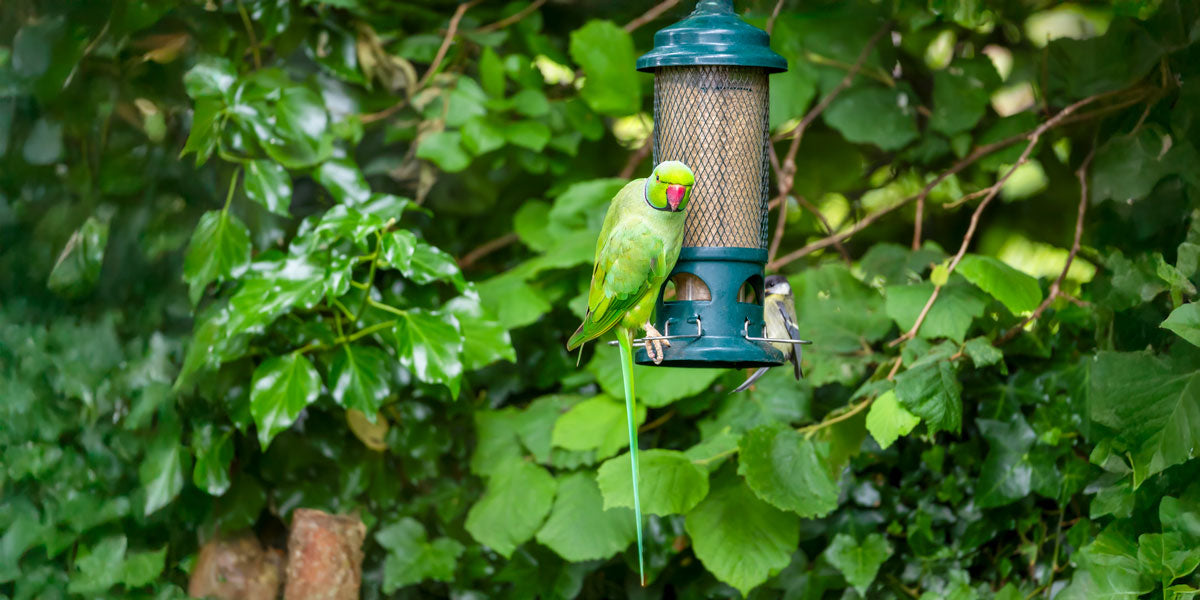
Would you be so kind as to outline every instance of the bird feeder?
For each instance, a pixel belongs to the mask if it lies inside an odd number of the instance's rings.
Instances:
[[[769,115],[768,74],[786,71],[787,60],[770,49],[767,33],[742,21],[733,11],[732,0],[700,0],[690,16],[654,34],[655,48],[637,60],[637,70],[654,73],[653,157],[655,164],[669,160],[683,161],[694,171],[695,183],[687,209],[683,246],[675,267],[656,304],[656,326],[672,344],[665,350],[662,366],[739,368],[780,365],[785,357],[763,337],[764,270],[768,254],[768,173]],[[638,364],[653,364],[643,349],[635,356]],[[673,287],[674,297],[663,297]]]

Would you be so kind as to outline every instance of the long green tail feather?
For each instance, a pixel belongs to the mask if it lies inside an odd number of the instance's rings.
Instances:
[[[638,550],[639,574],[642,586],[645,586],[643,534],[639,492],[639,467],[637,434],[635,422],[635,402],[633,372],[633,352],[632,347],[633,331],[620,326],[617,330],[617,335],[621,357],[621,363],[624,385],[631,463],[633,498],[635,513]]]

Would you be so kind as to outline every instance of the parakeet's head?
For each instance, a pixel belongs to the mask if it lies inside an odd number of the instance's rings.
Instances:
[[[765,286],[765,292],[769,295],[791,295],[791,290],[790,285],[786,277],[779,275],[771,275],[766,278],[764,282]]]
[[[646,192],[646,202],[655,210],[674,212],[683,212],[686,208],[695,179],[691,169],[683,163],[678,161],[665,161],[656,166],[651,176],[647,179]]]

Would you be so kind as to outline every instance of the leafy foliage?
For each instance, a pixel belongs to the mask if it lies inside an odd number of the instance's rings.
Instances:
[[[1200,460],[1200,322],[1195,303],[1200,264],[1200,85],[1200,10],[1186,1],[1061,5],[935,1],[926,5],[738,0],[737,7],[790,63],[771,79],[772,188],[773,270],[789,276],[805,338],[803,382],[776,368],[745,393],[729,396],[743,372],[636,367],[649,588],[638,586],[620,371],[614,348],[599,343],[572,357],[561,346],[581,318],[595,240],[609,199],[632,176],[646,173],[653,81],[631,64],[689,4],[643,21],[635,4],[231,1],[13,2],[0,11],[0,472],[0,597],[183,597],[201,538],[249,530],[273,546],[298,506],[360,515],[367,526],[364,597],[996,598],[1190,598],[1200,592]]]

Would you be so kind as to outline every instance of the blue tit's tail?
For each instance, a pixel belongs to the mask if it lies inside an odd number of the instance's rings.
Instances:
[[[738,387],[731,392],[731,394],[743,391],[747,389],[767,372],[768,368],[766,367],[762,367],[757,370],[744,382]]]
[[[617,334],[621,357],[621,365],[624,383],[625,396],[631,463],[633,499],[635,511],[640,581],[643,588],[646,583],[644,571],[644,554],[642,524],[639,493],[639,467],[637,433],[635,422],[635,400],[633,374],[633,354],[632,343],[634,338],[632,330],[624,327],[618,327]]]

